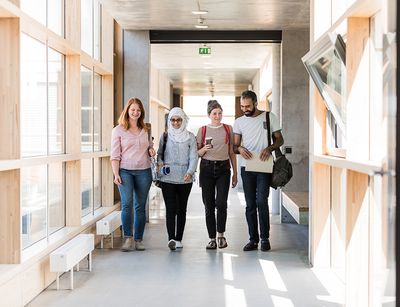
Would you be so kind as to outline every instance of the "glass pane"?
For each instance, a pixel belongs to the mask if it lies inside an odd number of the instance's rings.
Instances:
[[[318,45],[314,46],[302,59],[306,68],[316,85],[323,98],[327,108],[332,114],[336,123],[341,130],[342,133],[345,137],[346,126],[345,99],[346,95],[345,91],[346,85],[345,49],[345,44],[340,35],[337,35],[333,33],[328,33],[319,41]]]
[[[94,115],[94,128],[93,126],[94,132],[93,138],[94,144],[94,151],[100,151],[101,149],[101,108],[102,86],[102,78],[100,74],[94,73],[94,110],[93,109]]]
[[[81,67],[81,130],[81,151],[86,152],[93,151],[93,115],[92,92],[92,71],[82,66]]]
[[[20,7],[22,11],[23,11],[42,24],[46,26],[46,0],[34,0],[36,1],[28,0],[20,0]],[[52,0],[49,2],[53,1],[55,0]]]
[[[93,56],[93,0],[81,0],[81,49],[91,56]]]
[[[65,184],[64,167],[63,163],[55,163],[49,164],[48,181],[48,188],[49,220],[49,234],[51,234],[65,226],[65,205],[64,190]]]
[[[94,14],[93,12],[94,21],[93,28],[94,26],[94,55],[93,53],[94,58],[100,61],[101,61],[101,6],[98,0],[94,0]]]
[[[94,209],[101,207],[101,159],[99,158],[95,158],[94,160],[93,158],[94,164]]]
[[[82,198],[81,207],[82,211],[81,212],[81,216],[84,216],[92,212],[93,197],[92,178],[92,159],[82,159],[81,162],[81,200]]]
[[[29,167],[21,169],[21,224],[21,230],[22,248],[25,248],[42,239],[46,238],[47,232],[46,233],[47,223],[47,165],[41,165],[39,166]]]
[[[64,30],[64,1],[62,0],[49,0],[47,6],[48,4],[48,28],[56,33],[61,36],[63,36]]]
[[[59,154],[64,152],[64,67],[63,63],[64,59],[63,55],[48,47],[48,132],[49,154]]]
[[[337,121],[339,120],[345,122],[344,89],[346,85],[345,80],[345,68],[344,64],[339,57],[334,49],[331,49],[319,57],[315,62],[311,63],[310,68],[319,75],[321,83],[322,91],[327,93],[323,96],[325,100],[329,100],[329,108]],[[334,116],[338,114],[338,119]]]
[[[46,57],[46,49],[45,45],[24,34],[21,34],[21,46],[20,50],[21,62],[21,109],[20,113],[21,123],[21,156],[23,157],[43,155],[47,155],[47,102]]]

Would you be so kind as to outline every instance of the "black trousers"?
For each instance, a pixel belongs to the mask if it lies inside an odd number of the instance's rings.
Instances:
[[[182,184],[176,184],[161,182],[161,187],[164,200],[166,208],[166,224],[168,235],[168,240],[173,240],[182,241],[186,220],[187,203],[192,186],[192,183]]]
[[[213,161],[202,159],[200,165],[200,182],[202,189],[202,197],[205,208],[205,212],[206,222],[209,238],[216,238],[216,232],[222,233],[225,232],[227,216],[227,201],[230,184],[230,164],[229,160],[219,161]],[[215,208],[217,211],[217,217],[215,217]]]

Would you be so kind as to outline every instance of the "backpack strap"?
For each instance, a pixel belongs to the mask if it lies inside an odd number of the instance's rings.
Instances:
[[[202,136],[202,145],[206,144],[205,143],[206,131],[206,126],[202,126],[201,130]]]
[[[225,142],[226,144],[230,144],[230,136],[231,132],[229,126],[230,125],[224,124],[223,125],[223,126],[226,132]]]
[[[271,137],[270,120],[269,113],[271,112],[266,112],[266,121],[268,133],[268,146],[271,146]],[[279,147],[278,148],[274,150],[275,154],[276,159],[277,158],[281,156],[284,156],[282,152]],[[275,142],[275,138],[272,134],[272,138]]]
[[[226,144],[230,144],[230,130],[229,125],[225,124],[223,124],[223,126],[225,130],[226,134],[225,141]],[[207,126],[202,126],[201,130],[202,134],[202,145],[206,144],[205,143],[206,131]]]

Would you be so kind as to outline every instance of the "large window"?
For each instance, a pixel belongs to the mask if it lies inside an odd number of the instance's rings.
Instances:
[[[20,0],[20,6],[22,10],[42,24],[59,35],[63,37],[64,29],[64,0],[34,0],[36,1],[28,0]]]
[[[101,151],[101,107],[102,85],[102,76],[96,73],[83,66],[81,68],[81,144],[81,151],[84,152]]]
[[[21,34],[21,109],[20,113],[21,125],[21,157],[41,156],[64,153],[64,87],[64,56],[51,48],[25,34]]]
[[[64,188],[65,184],[64,167],[63,163],[53,163],[55,164],[42,165],[23,168],[21,170],[21,228],[22,248],[25,248],[47,237],[56,231],[65,226],[65,205]]]
[[[101,6],[98,0],[81,0],[81,49],[91,56],[100,61],[101,59]]]
[[[81,217],[85,216],[89,214],[93,214],[95,209],[101,207],[101,162],[99,158],[95,158],[93,159],[82,159],[81,162]]]
[[[196,135],[200,127],[206,125],[210,123],[210,119],[208,118],[207,109],[208,101],[212,99],[218,101],[223,109],[223,117],[222,122],[226,124],[233,125],[235,118],[235,96],[219,96],[215,97],[207,96],[184,96],[183,101],[183,107],[186,113],[190,118],[188,126],[188,129]]]

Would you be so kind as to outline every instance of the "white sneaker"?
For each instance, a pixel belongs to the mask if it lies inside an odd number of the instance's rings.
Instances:
[[[183,248],[182,242],[180,241],[176,241],[176,248]]]
[[[176,241],[174,240],[170,240],[168,243],[168,248],[169,246],[170,250],[176,250]]]
[[[126,237],[124,242],[121,248],[121,251],[126,252],[132,250],[133,238],[131,237]]]
[[[142,240],[138,241],[135,241],[135,249],[138,251],[144,251],[145,249],[145,248],[144,244]]]

